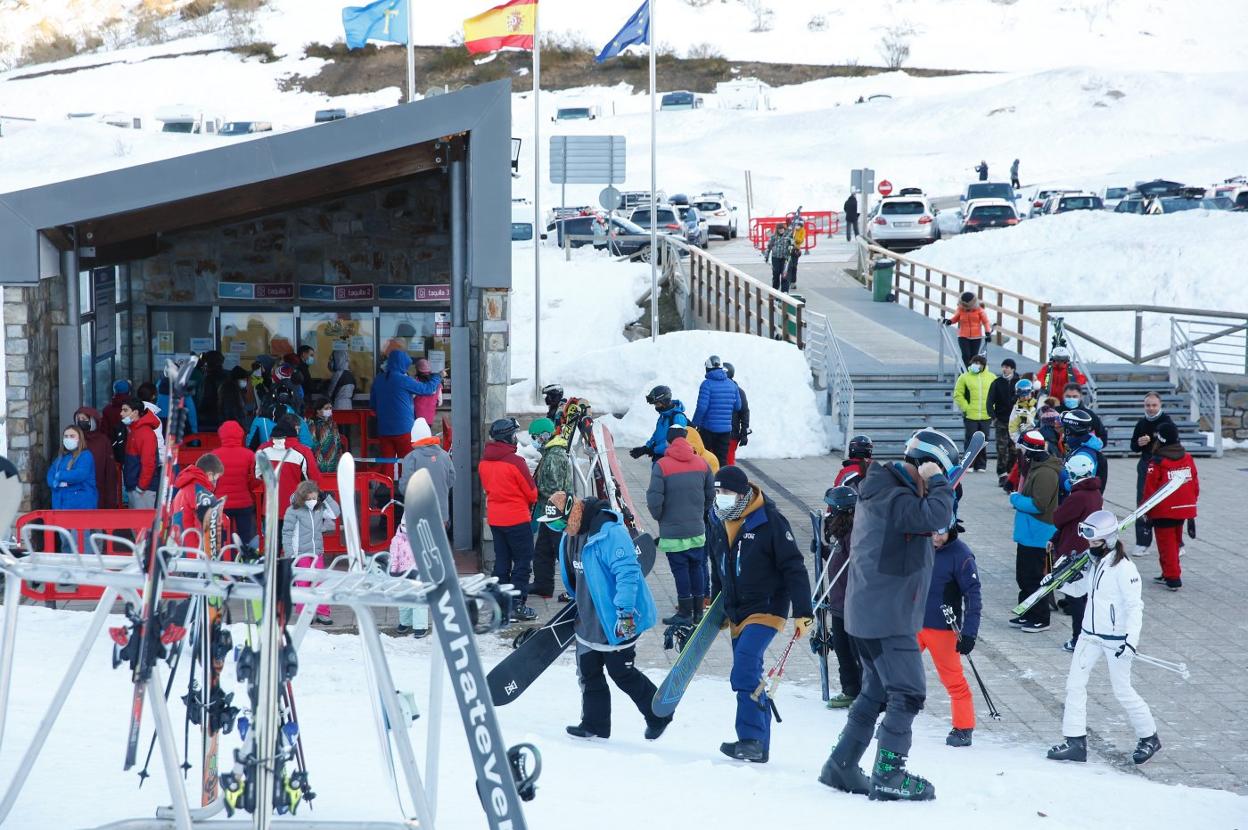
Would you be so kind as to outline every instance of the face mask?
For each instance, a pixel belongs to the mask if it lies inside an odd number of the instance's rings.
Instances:
[[[738,498],[737,494],[732,493],[724,494],[717,493],[715,496],[715,504],[717,511],[726,512],[732,508],[736,503]]]
[[[1065,397],[1062,402],[1066,408],[1072,409],[1078,407],[1081,402],[1081,398],[1075,397]]]
[[[315,364],[315,356],[309,356],[305,361],[306,365],[311,366]]]
[[[131,425],[135,420],[134,416],[124,416],[122,419],[123,424],[127,425]]]
[[[325,420],[329,420],[332,419],[333,411],[332,409],[328,409],[320,411],[320,417]]]
[[[73,451],[77,449],[79,445],[79,440],[75,437],[63,437],[63,445],[66,450]]]
[[[237,381],[238,388],[242,389],[246,389],[248,385],[248,381],[245,379],[241,379]]]
[[[76,425],[85,432],[90,432],[94,427],[93,421],[88,420],[77,420]]]
[[[969,372],[976,374],[980,373],[982,371],[982,367],[978,364],[972,364],[969,368]]]
[[[1155,421],[1162,415],[1164,410],[1160,409],[1154,414],[1145,413],[1145,419],[1149,421]]]
[[[317,499],[309,499],[305,501],[305,506],[310,510],[315,508],[317,504]]]
[[[260,380],[263,376],[263,372],[260,368],[252,372],[252,377]]]

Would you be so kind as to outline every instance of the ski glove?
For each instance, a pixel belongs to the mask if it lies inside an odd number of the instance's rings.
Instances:
[[[953,325],[953,321],[948,319],[943,319],[945,320],[942,320],[943,325],[947,326],[951,326]]]
[[[652,452],[649,447],[643,446],[638,446],[629,451],[629,455],[634,459],[638,459]]]
[[[794,629],[795,637],[799,639],[807,634],[812,627],[814,623],[813,617],[802,617],[794,619]]]
[[[1115,653],[1115,658],[1122,658],[1129,649],[1131,658],[1134,656],[1137,649],[1128,642],[1124,641],[1122,645],[1117,650]]]
[[[1197,538],[1196,529],[1196,522],[1194,518],[1189,518],[1186,523],[1187,534],[1190,538],[1195,539]]]
[[[963,634],[957,639],[956,650],[959,655],[968,655],[973,651],[976,641],[975,637]]]
[[[617,612],[617,620],[615,632],[617,637],[623,640],[631,639],[637,635],[635,616],[633,612],[620,609]]]
[[[738,441],[738,446],[742,447],[747,446],[749,441],[748,437],[750,431],[747,431],[745,434],[741,435]]]

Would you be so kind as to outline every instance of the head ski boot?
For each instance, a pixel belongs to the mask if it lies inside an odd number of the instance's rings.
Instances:
[[[896,800],[919,801],[934,800],[935,796],[934,786],[924,778],[909,773],[904,766],[908,757],[879,747],[870,781],[869,800]]]
[[[1132,755],[1133,764],[1139,765],[1148,761],[1155,753],[1161,749],[1162,745],[1157,735],[1155,734],[1149,737],[1143,738],[1138,741],[1137,746]]]
[[[1047,754],[1047,759],[1056,760],[1086,762],[1087,758],[1087,745],[1086,736],[1071,737],[1067,736],[1064,743],[1052,747]]]
[[[967,747],[972,745],[973,728],[952,728],[946,738],[946,745],[954,747]]]
[[[867,748],[867,744],[856,741],[846,741],[842,736],[825,762],[818,777],[818,782],[846,793],[868,795],[871,789],[871,781],[860,768],[859,763]]]

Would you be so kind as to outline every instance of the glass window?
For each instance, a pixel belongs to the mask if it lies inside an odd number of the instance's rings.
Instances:
[[[450,315],[447,310],[435,311],[424,311],[382,312],[380,316],[382,356],[395,349],[406,350],[413,360],[424,357],[430,360],[432,370],[444,373],[444,393],[449,394],[451,388],[449,372],[450,364]]]
[[[167,358],[183,358],[197,350],[193,348],[193,342],[213,338],[213,310],[209,307],[170,310],[150,309],[150,352],[153,356],[152,366],[158,369],[164,366]]]
[[[88,399],[95,408],[100,409],[107,404],[111,397],[111,387],[114,377],[114,358],[106,358],[95,363],[93,375],[94,399]]]
[[[93,323],[85,322],[80,325],[80,341],[83,345],[83,351],[80,357],[81,396],[83,401],[92,401],[92,360],[91,345],[93,341]]]
[[[371,309],[366,311],[339,312],[329,311],[302,311],[300,320],[301,330],[300,345],[309,345],[315,349],[316,357],[310,373],[313,380],[328,381],[332,374],[329,367],[331,354],[346,351],[350,371],[357,377],[357,392],[367,392],[376,373],[374,316]]]
[[[278,361],[286,354],[295,351],[295,332],[293,312],[253,311],[223,311],[221,313],[221,350],[225,356],[225,368],[229,369],[236,365],[249,369],[252,363],[262,354],[272,355]]]
[[[882,203],[881,212],[884,215],[922,215],[925,211],[925,206],[923,202],[913,201],[899,202],[889,201]]]
[[[78,277],[79,303],[80,301],[79,313],[84,315],[94,311],[92,291],[92,275],[90,271],[80,271]]]

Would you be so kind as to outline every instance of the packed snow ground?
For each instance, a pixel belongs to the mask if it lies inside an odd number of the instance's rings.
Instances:
[[[524,807],[531,828],[567,827],[571,821],[603,830],[636,830],[639,820],[661,827],[694,827],[712,821],[726,827],[799,827],[825,816],[846,827],[877,825],[884,810],[917,819],[929,830],[1008,827],[1101,830],[1108,826],[1148,828],[1191,825],[1212,828],[1241,828],[1248,809],[1245,798],[1221,791],[1161,785],[1093,761],[1085,766],[1045,761],[1044,746],[1001,741],[979,731],[971,749],[951,749],[942,744],[948,725],[943,710],[918,717],[911,766],[934,781],[938,800],[920,807],[886,806],[826,789],[814,780],[845,718],[823,708],[817,690],[786,682],[776,698],[785,722],[773,726],[772,759],[764,766],[726,760],[717,750],[719,742],[733,739],[734,697],[725,678],[695,679],[667,734],[653,744],[642,739],[643,721],[627,699],[614,688],[613,737],[586,743],[566,736],[563,726],[578,722],[580,700],[572,661],[566,654],[524,697],[497,711],[506,742],[536,742],[544,758],[537,799]],[[146,817],[167,800],[165,778],[157,757],[150,781],[140,790],[134,772],[121,771],[131,689],[126,671],[110,669],[111,640],[101,634],[69,701],[5,826],[17,829],[94,826],[129,817]],[[316,806],[299,817],[320,820],[397,820],[400,816],[376,743],[356,638],[312,630],[302,645],[295,690]],[[8,782],[86,625],[85,613],[22,607],[12,702],[0,763],[0,782]],[[485,827],[449,683],[444,696],[438,826],[452,830]],[[398,685],[416,693],[422,711],[426,710],[429,641],[383,638]],[[180,674],[171,710],[180,751],[184,676]],[[488,635],[481,646],[488,667],[510,650]],[[427,718],[423,716],[412,729],[421,765]],[[81,775],[66,777],[67,771],[91,770],[91,797],[81,797]],[[236,734],[221,737],[223,757],[239,744]],[[235,686],[232,660],[222,676],[227,690]],[[145,751],[152,720],[149,706],[141,745]]]

